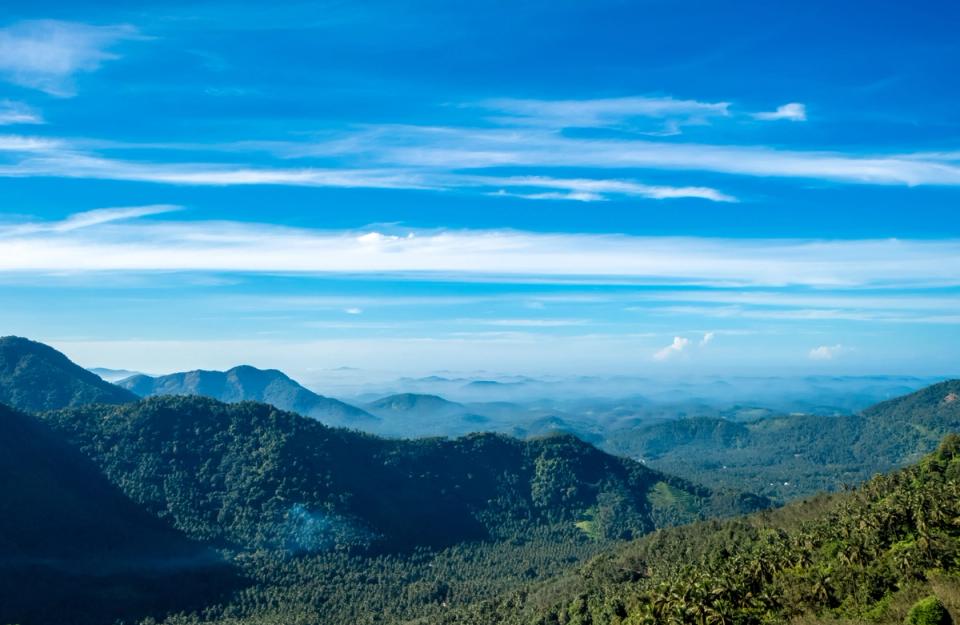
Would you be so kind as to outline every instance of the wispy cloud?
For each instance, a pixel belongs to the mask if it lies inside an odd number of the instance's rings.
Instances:
[[[810,350],[808,357],[812,360],[832,360],[845,353],[849,352],[851,349],[841,344],[836,344],[834,345],[821,345]]]
[[[500,189],[496,193],[508,194],[529,199],[565,199],[589,202],[604,200],[612,196],[640,197],[654,199],[696,198],[716,202],[737,202],[736,198],[709,187],[681,187],[661,185],[648,185],[632,181],[620,180],[572,179],[552,178],[540,176],[514,177],[491,177],[475,176],[474,181],[485,186],[499,186],[512,189],[532,188],[537,189],[557,189],[561,191],[544,192],[514,191],[510,192]]]
[[[172,212],[182,210],[182,206],[163,204],[95,209],[74,214],[61,221],[33,223],[24,224],[12,227],[4,228],[0,225],[0,237],[21,236],[37,233],[47,232],[54,233],[65,233],[113,222]]]
[[[738,199],[724,190],[696,184],[650,184],[642,180],[644,170],[684,171],[691,177],[703,172],[743,176],[823,180],[857,184],[936,185],[960,186],[960,161],[954,153],[911,152],[880,154],[781,149],[760,145],[727,145],[656,140],[627,133],[602,138],[571,134],[550,123],[492,127],[445,127],[406,125],[378,125],[335,130],[298,141],[234,142],[207,144],[127,143],[0,135],[0,151],[7,155],[0,163],[0,177],[57,177],[148,182],[161,184],[203,186],[270,185],[321,187],[401,189],[445,191],[453,189],[536,200],[593,201],[630,198],[662,200],[685,198],[728,203]],[[498,106],[519,113],[540,111],[550,120],[602,124],[628,111],[654,117],[670,113],[723,112],[727,104],[668,99],[627,98],[610,100],[563,101],[495,100]],[[806,114],[800,103],[790,103],[772,112],[755,114],[760,119],[799,119]],[[171,161],[170,152],[203,152],[204,159]],[[226,162],[211,161],[209,155],[228,151],[232,157]],[[243,164],[237,155],[247,153],[257,164]],[[125,158],[113,158],[111,151],[125,149]],[[128,157],[133,150],[145,156],[137,161]],[[568,177],[558,171],[577,170],[577,175]],[[504,176],[505,167],[514,171]]]
[[[805,104],[793,102],[779,106],[776,110],[768,112],[762,112],[754,113],[753,117],[758,120],[767,121],[790,120],[788,121],[806,121],[807,117]]]
[[[500,98],[481,101],[476,105],[501,114],[494,119],[502,124],[535,126],[557,128],[588,127],[592,128],[621,126],[639,118],[660,120],[668,123],[653,134],[678,134],[680,125],[705,123],[712,118],[729,116],[730,103],[724,102],[705,102],[675,99],[670,97],[651,97],[635,96],[617,98],[574,100],[549,100]]]
[[[65,97],[75,95],[74,77],[77,73],[94,71],[107,61],[118,58],[117,54],[109,50],[121,41],[141,38],[136,29],[129,25],[114,25],[102,26],[52,20],[39,20],[18,22],[0,29],[0,78],[22,86],[39,90],[54,96]]]
[[[42,124],[44,121],[40,113],[25,103],[8,100],[0,100],[0,125],[37,124]]]
[[[554,328],[580,326],[589,325],[590,319],[552,318],[537,318],[487,319],[479,318],[477,319],[463,319],[457,320],[463,323],[482,325],[513,327],[546,328]]]
[[[685,337],[675,336],[671,344],[661,349],[654,353],[653,358],[660,361],[667,360],[680,354],[689,348],[691,344],[691,341]]]
[[[96,209],[75,214],[62,221],[51,224],[50,229],[55,232],[66,232],[122,220],[134,219],[142,217],[172,212],[182,210],[182,206],[164,204]]]
[[[695,144],[629,138],[607,139],[572,137],[546,129],[474,129],[409,126],[387,126],[355,132],[346,143],[338,141],[315,144],[312,153],[318,155],[351,154],[381,165],[416,167],[443,167],[451,169],[476,169],[498,167],[573,167],[607,169],[649,169],[703,171],[750,176],[819,179],[863,184],[960,185],[960,165],[929,155],[894,154],[884,155],[865,155],[830,152],[782,150],[763,146]]]
[[[651,284],[705,284],[730,287],[802,285],[821,287],[850,287],[904,285],[960,285],[960,241],[860,240],[836,241],[711,239],[590,234],[556,234],[494,230],[430,231],[326,231],[241,222],[178,221],[170,219],[123,222],[117,220],[169,211],[169,205],[83,213],[59,222],[20,223],[0,228],[0,272],[155,271],[215,271],[269,273],[289,272],[417,275],[429,278],[472,280],[488,277],[525,282],[593,283],[597,281]]]
[[[599,201],[615,196],[657,199],[693,198],[719,202],[734,202],[736,198],[709,187],[681,187],[665,185],[648,185],[630,180],[573,178],[568,179],[540,176],[518,176],[514,177],[456,174],[434,167],[389,166],[376,168],[307,168],[253,167],[216,163],[158,163],[127,161],[103,157],[87,153],[62,141],[0,136],[0,150],[25,152],[23,159],[10,164],[0,164],[0,177],[54,176],[59,177],[147,182],[191,186],[229,186],[264,185],[318,187],[442,190],[477,188],[492,194],[510,195],[530,199],[563,199],[581,201]]]

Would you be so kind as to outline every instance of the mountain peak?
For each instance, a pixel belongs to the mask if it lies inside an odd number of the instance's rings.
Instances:
[[[224,371],[198,370],[176,373],[157,377],[137,376],[120,381],[119,385],[143,397],[163,395],[194,395],[207,397],[230,403],[245,401],[255,401],[273,405],[278,408],[318,419],[330,425],[349,426],[376,420],[374,416],[361,409],[332,398],[325,397],[307,389],[279,370],[273,369],[260,369],[250,365],[239,365]]]
[[[407,392],[387,396],[370,403],[369,406],[376,409],[398,411],[405,411],[419,409],[439,409],[441,408],[458,410],[463,408],[462,405],[448,400],[437,395],[412,393]]]
[[[135,395],[102,379],[95,374],[70,361],[65,355],[48,345],[17,336],[0,337],[0,401],[21,410],[33,412],[96,403],[116,404],[137,401]]]

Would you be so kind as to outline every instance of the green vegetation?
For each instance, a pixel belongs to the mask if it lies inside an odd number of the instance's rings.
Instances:
[[[392,552],[422,546],[441,548],[466,541],[511,539],[542,527],[573,524],[589,508],[597,508],[597,528],[603,538],[630,538],[666,525],[694,520],[719,513],[738,513],[764,506],[764,500],[712,492],[624,459],[612,457],[568,435],[523,442],[500,435],[480,434],[457,439],[388,440],[324,426],[317,421],[255,403],[226,404],[200,397],[161,397],[116,407],[94,406],[46,413],[44,419],[91,457],[128,496],[194,538],[232,549],[261,549],[306,552],[328,549],[375,548]],[[687,496],[655,504],[647,497],[659,483]]]
[[[936,452],[913,467],[871,480],[856,491],[816,499],[732,521],[711,521],[660,531],[601,556],[575,574],[563,576],[549,583],[526,587],[495,603],[482,603],[450,613],[444,623],[514,623],[519,624],[638,625],[642,623],[754,625],[791,622],[884,623],[948,623],[960,606],[960,437],[951,434]]]
[[[22,410],[33,412],[96,403],[118,404],[138,400],[135,395],[104,381],[94,374],[76,365],[59,352],[48,346],[22,338],[9,336],[0,338],[0,403]]]
[[[78,625],[109,623],[117,618],[200,608],[234,586],[233,574],[215,553],[191,541],[140,509],[102,476],[96,466],[33,418],[0,405],[0,540],[0,621],[25,624],[69,622]]]
[[[917,602],[909,611],[906,621],[907,625],[952,625],[953,621],[949,613],[943,603],[936,595],[926,597]]]
[[[248,366],[238,366],[224,372],[199,370],[156,377],[137,375],[119,381],[118,385],[142,397],[165,395],[198,395],[231,403],[245,401],[255,401],[268,403],[281,409],[318,419],[330,425],[352,426],[363,425],[369,427],[376,422],[377,418],[361,409],[337,400],[319,395],[307,389],[277,370],[263,370]]]
[[[720,514],[735,514],[767,505],[763,499],[732,493],[716,493],[605,453],[569,435],[522,442],[502,435],[480,434],[457,439],[389,440],[326,426],[313,420],[257,403],[226,404],[201,397],[161,397],[121,406],[92,406],[46,413],[41,417],[85,453],[134,501],[195,539],[223,548],[251,583],[225,604],[212,603],[201,615],[172,618],[169,623],[385,623],[438,618],[452,608],[500,596],[525,583],[551,577],[617,543],[664,526]],[[589,536],[575,525],[588,519]],[[672,497],[658,496],[666,488]]]
[[[960,381],[954,380],[934,385],[906,396],[880,403],[856,415],[834,417],[810,415],[773,417],[747,422],[735,422],[716,417],[687,418],[608,433],[603,447],[611,452],[642,459],[655,468],[716,488],[736,488],[784,501],[826,490],[837,490],[848,484],[857,484],[877,473],[885,472],[916,461],[933,450],[944,435],[960,430]]]
[[[171,625],[434,625],[641,625],[714,625],[951,623],[960,613],[960,436],[947,436],[932,455],[938,436],[960,428],[960,382],[944,383],[848,417],[775,417],[748,422],[687,418],[638,429],[615,440],[655,466],[675,466],[715,487],[704,487],[625,458],[611,456],[569,434],[523,441],[497,434],[475,434],[456,439],[391,440],[333,427],[268,405],[243,401],[231,405],[198,396],[164,396],[129,403],[126,393],[88,375],[51,349],[18,338],[0,341],[0,390],[24,404],[60,407],[32,417],[0,406],[0,622],[44,625],[137,622]],[[872,479],[856,490],[797,501],[777,510],[764,510],[767,500],[719,485],[782,483],[766,491],[781,496],[829,487],[907,462],[914,466]],[[419,410],[460,416],[461,407],[427,395],[388,397],[377,410],[414,415]],[[237,373],[242,393],[266,393],[257,370]]]

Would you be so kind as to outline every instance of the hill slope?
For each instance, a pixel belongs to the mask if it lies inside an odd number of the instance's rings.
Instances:
[[[943,436],[960,428],[960,381],[952,380],[936,384],[905,396],[880,403],[856,415],[836,417],[809,415],[773,417],[750,422],[734,422],[719,418],[693,418],[676,420],[612,433],[604,446],[611,451],[646,460],[658,468],[714,487],[737,484],[739,488],[783,499],[788,499],[826,489],[834,490],[917,460],[934,449]]]
[[[18,337],[9,336],[0,338],[0,402],[19,409],[33,412],[96,403],[118,404],[138,400],[135,395],[103,380],[93,373],[71,362],[65,355],[46,345]]]
[[[199,370],[156,377],[138,375],[119,381],[118,385],[142,397],[165,395],[199,395],[230,403],[245,401],[258,401],[320,420],[331,425],[351,426],[364,425],[375,422],[376,418],[365,411],[340,401],[313,393],[278,370],[263,370],[248,366],[238,366],[224,372]]]
[[[375,413],[381,411],[393,413],[407,413],[428,414],[432,416],[452,414],[467,411],[464,405],[449,401],[437,395],[410,393],[401,393],[381,398],[368,404],[366,408]]]
[[[524,442],[497,435],[474,435],[455,440],[429,439],[414,441],[387,440],[325,426],[316,421],[252,402],[229,405],[201,397],[158,397],[119,407],[91,406],[45,414],[47,421],[86,452],[128,495],[194,538],[237,547],[311,551],[333,547],[372,546],[393,551],[418,545],[443,546],[469,540],[495,539],[524,534],[529,528],[582,521],[584,530],[603,537],[635,536],[656,528],[723,512],[738,512],[764,505],[758,498],[719,495],[627,460],[610,456],[570,436]]]
[[[225,582],[218,558],[141,509],[102,476],[95,465],[35,419],[0,405],[0,564],[0,622],[35,623],[59,623],[67,613],[71,623],[103,623],[122,617],[141,617],[161,610],[191,608],[217,597],[216,586]]]
[[[449,614],[443,622],[461,625],[488,623],[588,623],[592,625],[620,625],[636,623],[730,623],[753,625],[764,623],[915,623],[947,625],[960,616],[960,492],[960,437],[950,434],[935,453],[910,468],[873,479],[856,491],[805,502],[738,520],[708,522],[658,532],[598,558],[582,570],[541,587],[514,593],[510,600],[483,604]]]

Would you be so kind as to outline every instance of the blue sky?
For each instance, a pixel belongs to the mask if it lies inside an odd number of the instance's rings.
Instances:
[[[84,364],[158,371],[248,363],[281,368],[322,385],[323,371],[340,366],[409,373],[454,369],[525,373],[725,374],[739,372],[952,374],[960,344],[960,119],[955,108],[960,94],[960,7],[950,2],[649,2],[409,2],[177,3],[5,3],[0,27],[0,329],[53,343]]]

